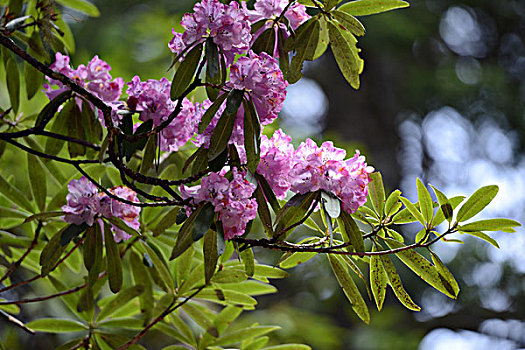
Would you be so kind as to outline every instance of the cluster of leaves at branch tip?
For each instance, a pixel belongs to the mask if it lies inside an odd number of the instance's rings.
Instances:
[[[364,67],[357,40],[366,30],[357,18],[409,6],[402,0],[357,0],[341,4],[341,0],[256,1],[253,9],[238,1],[201,0],[182,20],[183,33],[174,33],[168,47],[173,53],[173,79],[143,80],[134,76],[123,95],[124,79],[110,76],[111,65],[96,56],[85,65],[71,66],[68,54],[74,52],[74,41],[68,25],[61,17],[63,7],[93,18],[100,15],[96,6],[87,0],[25,1],[0,1],[0,44],[10,108],[0,111],[0,158],[5,151],[22,158],[27,166],[28,189],[22,189],[15,177],[0,175],[0,248],[4,253],[0,262],[0,294],[34,282],[36,291],[48,290],[50,294],[18,299],[0,299],[0,315],[26,332],[72,333],[60,348],[142,349],[137,343],[153,328],[172,342],[164,350],[183,349],[311,349],[307,344],[270,345],[269,334],[279,328],[255,324],[245,327],[235,322],[243,310],[254,310],[258,296],[277,292],[270,280],[288,277],[287,270],[323,254],[354,313],[365,323],[371,322],[366,296],[382,310],[388,289],[411,311],[421,310],[405,289],[396,265],[403,264],[433,288],[451,298],[457,298],[460,289],[456,279],[430,247],[435,244],[453,244],[452,233],[466,234],[499,246],[489,234],[495,231],[513,232],[521,224],[508,218],[474,219],[496,197],[498,186],[484,186],[468,197],[448,197],[436,188],[416,179],[417,203],[405,198],[399,190],[385,191],[381,173],[369,166],[358,150],[348,159],[346,151],[327,141],[320,145],[308,138],[295,149],[290,136],[279,130],[268,136],[263,128],[277,118],[286,97],[286,87],[301,79],[304,62],[317,59],[330,47],[343,77],[357,90]],[[16,318],[22,304],[41,302],[59,297],[69,312],[66,318],[43,318],[24,323]],[[21,118],[28,102],[43,88],[50,101],[36,114]],[[280,251],[275,267],[258,262],[256,247]],[[306,236],[296,242],[291,233],[302,224],[308,228]],[[400,231],[403,224],[419,224],[418,232]],[[12,275],[33,277],[16,282]],[[27,100],[20,91],[24,78]],[[68,164],[74,171],[60,167]]]

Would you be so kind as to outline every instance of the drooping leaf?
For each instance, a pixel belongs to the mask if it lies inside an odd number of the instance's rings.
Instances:
[[[217,245],[217,239],[216,234],[213,230],[208,230],[204,237],[203,248],[204,261],[204,265],[205,283],[208,284],[210,280],[213,276],[216,270],[218,258]]]
[[[498,218],[494,219],[490,219],[477,221],[473,222],[463,225],[458,226],[458,230],[463,232],[484,231],[495,231],[504,230],[509,228],[521,226],[519,222],[509,219],[503,218]]]
[[[318,45],[320,33],[320,22],[315,18],[311,18],[296,30],[297,35],[295,43],[295,49],[296,53],[292,58],[289,69],[288,80],[292,84],[298,81],[302,76],[302,72],[303,62],[306,60],[313,60]],[[300,30],[303,25],[304,29]]]
[[[15,61],[12,58],[8,59],[5,67],[6,81],[7,89],[12,109],[15,114],[18,113],[19,106],[20,102],[20,76],[18,67]]]
[[[465,233],[475,237],[483,240],[491,244],[495,247],[499,249],[500,248],[499,245],[496,240],[484,233],[480,231],[470,231],[466,232],[458,231],[461,233]]]
[[[253,104],[254,103],[243,98],[244,120],[244,146],[246,151],[247,165],[248,169],[252,172],[255,172],[260,160],[260,143],[261,127],[260,122]]]
[[[359,36],[363,36],[365,33],[365,28],[360,21],[351,15],[345,12],[337,10],[331,12],[332,16],[334,16],[337,21],[353,34]]]
[[[120,218],[114,216],[106,219],[108,220],[108,221],[119,229],[123,231],[132,236],[140,237],[141,235],[138,231],[131,227],[127,225],[125,221]]]
[[[110,289],[114,294],[119,292],[123,282],[123,274],[122,269],[121,260],[118,248],[113,236],[110,225],[106,221],[104,224],[104,238],[106,254],[107,270]]]
[[[35,201],[40,211],[44,211],[46,204],[47,189],[47,185],[44,167],[39,159],[35,156],[29,153],[27,154],[28,172],[28,176],[32,194]]]
[[[251,277],[254,275],[255,267],[255,263],[254,256],[253,252],[251,248],[249,248],[242,250],[239,254],[244,265],[245,271],[247,275],[247,276]]]
[[[342,211],[340,217],[340,221],[339,219],[341,229],[346,241],[347,238],[351,242],[356,252],[364,252],[365,250],[364,242],[362,234],[354,220],[351,215],[344,211]]]
[[[170,290],[175,290],[175,282],[171,273],[170,272],[168,265],[162,253],[158,247],[151,241],[147,241],[144,245],[148,254],[152,261],[154,266],[152,267],[158,272],[162,279],[162,280]]]
[[[39,262],[42,268],[41,273],[42,276],[47,276],[62,254],[65,248],[60,244],[61,237],[64,229],[54,235],[48,242],[41,252]]]
[[[429,192],[428,191],[425,186],[418,177],[416,181],[417,185],[417,190],[420,207],[421,212],[426,223],[431,223],[433,218],[433,202]]]
[[[124,306],[134,298],[141,295],[145,289],[143,285],[136,285],[123,290],[115,296],[114,296],[112,300],[106,304],[102,308],[97,316],[97,320],[103,320],[113,314],[117,311]]]
[[[83,119],[83,115],[79,108],[77,104],[75,103],[68,118],[67,127],[67,134],[72,137],[82,140],[86,140],[86,132],[85,125],[86,123]],[[73,158],[85,155],[86,149],[84,145],[73,142],[68,142],[68,149],[70,157]]]
[[[273,57],[274,52],[276,36],[275,30],[272,26],[261,33],[257,38],[253,44],[251,49],[257,54],[264,52]]]
[[[180,209],[179,207],[175,207],[166,213],[153,230],[153,236],[157,236],[165,232],[165,231],[176,223],[177,219]]]
[[[385,192],[382,177],[380,172],[375,172],[370,175],[371,180],[369,184],[369,195],[373,206],[376,212],[381,219],[383,216],[386,198],[385,200]]]
[[[396,296],[401,303],[406,307],[411,310],[416,311],[420,311],[421,309],[418,305],[413,302],[411,298],[405,290],[403,286],[402,282],[396,269],[389,256],[385,255],[381,255],[380,258],[388,279],[388,283],[392,288]]]
[[[376,255],[372,255],[370,258],[370,282],[371,288],[374,298],[377,307],[379,311],[381,310],[383,305],[386,293],[388,278],[385,270],[381,261],[380,256]],[[376,246],[374,245],[372,252],[377,252]]]
[[[66,246],[72,239],[78,236],[83,232],[89,227],[86,223],[83,223],[79,225],[74,224],[70,224],[61,234],[60,243],[62,246]]]
[[[199,44],[192,49],[188,53],[178,68],[175,74],[171,85],[170,96],[172,100],[178,99],[186,90],[190,85],[193,80],[195,74],[197,70],[202,55],[202,51],[203,45]]]
[[[465,221],[471,218],[485,208],[492,200],[498,192],[499,188],[495,185],[483,187],[474,192],[460,208],[457,214],[456,221],[459,222]]]
[[[140,172],[146,174],[153,165],[156,156],[157,144],[157,135],[152,135],[148,137],[145,150],[144,149],[143,157],[140,168]]]
[[[339,25],[328,20],[328,29],[331,46],[338,65],[344,77],[354,89],[358,89],[360,84],[359,79],[359,75],[363,71],[364,61],[359,56],[360,49],[356,48],[357,41],[353,34],[339,26]]]
[[[370,317],[367,306],[361,294],[356,285],[345,266],[345,265],[339,256],[331,255],[329,253],[328,257],[333,271],[339,283],[350,302],[354,311],[359,317],[363,321],[368,324],[370,321]]]
[[[200,206],[192,212],[192,214],[186,219],[181,227],[177,236],[177,240],[169,260],[172,260],[178,257],[192,245],[193,241],[192,237],[194,229],[194,225],[196,218],[202,207]]]
[[[83,13],[91,17],[96,17],[100,16],[100,12],[96,6],[92,3],[88,1],[84,0],[57,0],[58,3],[66,7],[71,8],[75,10]]]
[[[217,112],[221,106],[228,96],[229,95],[225,93],[220,95],[219,95],[215,101],[213,103],[206,111],[200,121],[198,127],[198,131],[202,134],[206,129]]]
[[[30,212],[34,212],[33,206],[24,193],[23,193],[17,188],[11,184],[0,175],[0,193],[8,199],[9,201]]]
[[[432,251],[430,251],[431,257],[434,264],[435,265],[438,272],[441,277],[448,282],[448,283],[452,288],[454,293],[452,294],[457,295],[458,295],[460,290],[459,286],[457,282],[452,274],[436,254]]]
[[[216,84],[220,83],[220,76],[217,75],[220,73],[220,62],[219,51],[217,46],[214,42],[212,37],[208,37],[205,43],[205,50],[206,64],[207,76],[212,79],[207,82]],[[219,78],[218,80],[215,78]]]
[[[267,236],[272,237],[273,235],[272,220],[270,212],[262,189],[260,185],[258,185],[254,193],[257,203],[257,210],[262,224]]]
[[[194,224],[193,237],[192,235],[194,241],[197,241],[203,237],[210,228],[213,221],[215,215],[214,206],[210,203],[206,203],[201,209],[198,214],[195,220]]]
[[[374,14],[388,11],[400,8],[408,7],[410,3],[400,0],[360,0],[356,1],[352,1],[345,4],[338,8],[339,11],[342,11],[354,16],[360,16]]]
[[[42,318],[37,320],[30,322],[26,324],[27,327],[36,331],[52,333],[68,333],[73,332],[84,331],[88,330],[87,325],[81,323],[76,321],[64,319],[46,318]]]
[[[274,235],[281,235],[280,238],[285,238],[286,233],[281,234],[282,231],[298,221],[303,218],[311,206],[313,201],[320,195],[316,192],[309,192],[303,195],[299,194],[294,195],[287,203],[278,213],[275,222],[275,226]]]

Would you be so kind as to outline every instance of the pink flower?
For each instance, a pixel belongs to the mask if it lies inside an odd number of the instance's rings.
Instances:
[[[129,108],[140,112],[139,120],[146,121],[152,118],[154,126],[157,126],[167,119],[168,117],[175,108],[175,104],[170,98],[170,91],[171,83],[165,78],[158,80],[150,79],[141,83],[140,77],[136,76],[127,84],[128,88],[126,92],[129,96],[127,101]]]
[[[191,139],[197,131],[197,127],[202,115],[197,115],[195,105],[186,98],[184,98],[182,102],[182,108],[178,115],[173,120],[161,133],[160,146],[160,150],[170,152],[177,151]]]
[[[251,198],[256,186],[246,180],[246,174],[234,168],[232,169],[233,177],[230,182],[225,176],[225,171],[217,173],[211,173],[202,179],[201,184],[190,188],[181,185],[181,194],[184,199],[190,199],[196,204],[204,202],[208,202],[212,204],[216,213],[223,226],[225,239],[229,239],[244,234],[247,223],[255,218],[257,214],[257,203],[255,199]]]
[[[222,50],[228,62],[232,62],[235,55],[244,53],[248,48],[251,40],[250,25],[244,12],[235,1],[231,2],[227,5],[222,3],[217,0],[203,0],[194,6],[194,13],[186,13],[183,17],[181,24],[185,30],[183,34],[174,33],[174,37],[167,46],[176,54],[180,54],[186,47],[201,43],[208,37],[213,38],[214,43],[218,45]]]
[[[117,217],[121,219],[130,227],[136,230],[140,229],[139,217],[141,209],[140,207],[118,201],[118,200],[111,198],[104,194],[101,198],[103,205],[100,212],[106,217]],[[125,186],[118,186],[108,190],[117,196],[126,200],[139,203],[136,192]],[[116,242],[129,239],[132,236],[112,224],[112,230],[114,233],[114,238]]]
[[[85,223],[92,227],[95,218],[100,212],[100,199],[97,194],[98,192],[98,188],[83,176],[78,180],[72,180],[68,185],[67,205],[61,207],[66,214],[64,220],[69,223],[78,225]]]
[[[342,149],[334,147],[332,142],[324,142],[319,148],[312,139],[308,139],[299,146],[294,155],[293,166],[289,174],[289,178],[291,185],[291,191],[299,193],[313,192],[321,189],[334,194],[342,201],[342,209],[352,214],[362,205],[366,202],[366,197],[368,193],[369,173],[373,172],[373,168],[366,165],[364,156],[360,156],[359,150],[356,152],[353,158],[345,161],[346,152]]]
[[[292,168],[294,155],[294,147],[290,143],[292,138],[279,129],[274,134],[270,140],[264,134],[261,138],[261,159],[257,169],[258,173],[265,177],[274,192],[279,199],[284,199],[288,190],[290,189],[289,173]]]

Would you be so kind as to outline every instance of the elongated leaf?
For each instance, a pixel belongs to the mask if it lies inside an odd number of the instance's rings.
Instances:
[[[177,236],[177,240],[170,257],[171,261],[179,256],[190,247],[193,242],[192,235],[194,230],[194,226],[195,220],[202,207],[198,207],[185,221],[181,227]]]
[[[342,210],[340,218],[343,225],[340,225],[342,232],[348,239],[352,244],[356,252],[364,252],[365,248],[362,234],[354,220],[351,215]]]
[[[221,116],[213,132],[210,141],[210,145],[208,155],[208,160],[212,160],[216,158],[226,149],[232,133],[237,111],[241,103],[244,93],[243,91],[234,89],[228,95],[225,110]]]
[[[63,319],[47,318],[43,318],[28,323],[26,325],[27,327],[36,331],[52,333],[67,333],[81,331],[85,331],[89,328],[87,326],[79,322],[71,320]]]
[[[219,95],[212,105],[207,109],[198,125],[198,131],[202,134],[206,129],[217,112],[221,106],[228,96],[228,94],[224,93],[220,95]]]
[[[383,216],[384,210],[386,198],[385,200],[385,192],[382,178],[381,173],[377,172],[373,172],[375,173],[370,174],[371,181],[369,184],[369,195],[373,206],[376,212],[381,219]]]
[[[262,189],[260,185],[256,187],[254,194],[257,201],[257,210],[262,223],[264,229],[268,237],[272,237],[273,235],[272,220],[270,212]]]
[[[320,195],[316,192],[310,192],[303,195],[297,194],[291,198],[288,202],[279,212],[276,218],[274,235],[280,235],[281,231],[293,224],[299,221],[307,212],[311,206],[313,201]],[[287,233],[286,233],[279,237],[284,239]]]
[[[84,115],[80,110],[77,104],[75,103],[72,109],[67,125],[68,135],[78,139],[85,140],[87,139],[86,135],[86,131],[85,125],[88,123],[83,119]],[[86,149],[84,145],[72,142],[68,142],[68,149],[70,157],[72,158],[85,155]]]
[[[277,214],[280,210],[280,205],[271,187],[263,176],[259,174],[255,174],[259,184],[261,187],[264,193],[264,195],[266,199],[272,208],[273,212]]]
[[[113,314],[125,305],[134,298],[142,294],[145,290],[144,286],[140,285],[136,285],[123,290],[117,295],[101,309],[99,314],[97,316],[97,320],[103,320]]]
[[[213,221],[214,215],[215,217],[214,206],[210,203],[206,203],[201,209],[198,214],[196,218],[194,223],[193,240],[196,241],[202,238],[210,228]]]
[[[389,256],[385,255],[381,255],[380,258],[388,279],[388,283],[392,288],[396,296],[401,303],[406,307],[411,310],[416,311],[420,311],[421,309],[418,305],[413,302],[411,298],[405,290],[403,286],[402,282]]]
[[[123,279],[123,275],[122,270],[121,261],[118,248],[113,236],[110,225],[105,222],[104,225],[104,238],[106,254],[107,268],[108,277],[110,289],[113,293],[118,293],[122,285]]]
[[[153,230],[153,236],[157,236],[163,233],[169,228],[176,224],[177,219],[180,209],[179,207],[175,207],[166,213]]]
[[[51,131],[60,134],[68,134],[68,127],[73,111],[76,107],[76,103],[74,99],[68,101],[57,115],[51,126]],[[46,120],[52,118],[55,112],[59,107],[62,102],[55,104],[57,105],[49,106],[52,102],[57,100],[63,95],[59,95],[43,109],[38,118],[42,116],[42,121],[40,124],[37,118],[37,126],[48,124]],[[53,155],[58,154],[64,145],[64,141],[53,138],[46,138],[45,153]],[[45,109],[50,106],[49,112],[44,113]],[[62,97],[62,98],[66,99],[67,94]],[[55,107],[55,110],[50,109]]]
[[[217,75],[220,71],[220,62],[219,51],[217,45],[213,42],[213,38],[209,37],[206,41],[205,45],[206,65],[207,75],[212,79],[208,82],[217,84],[220,83],[220,76]],[[218,80],[215,78],[219,78]]]
[[[388,217],[395,213],[395,212],[401,208],[401,203],[399,203],[399,197],[402,191],[398,190],[394,190],[389,196],[386,201],[385,205],[385,209],[384,211],[386,216]]]
[[[27,156],[29,181],[32,193],[36,203],[41,212],[45,210],[47,190],[46,176],[43,175],[45,171],[43,166],[38,158],[33,155],[28,153]]]
[[[381,310],[383,305],[386,293],[388,278],[385,270],[381,261],[380,256],[376,255],[372,255],[370,259],[370,282],[371,288],[377,307],[379,311]],[[374,244],[373,252],[378,252],[376,247]]]
[[[175,289],[175,283],[172,274],[171,274],[167,263],[163,255],[157,246],[151,241],[147,241],[147,242],[144,246],[154,265],[154,269],[157,270],[163,281],[171,291]]]
[[[498,192],[499,188],[495,184],[490,186],[486,186],[479,189],[472,194],[462,206],[459,210],[457,214],[456,221],[459,222],[465,221],[471,218],[485,208],[492,200]]]
[[[143,264],[140,256],[135,252],[131,252],[130,261],[133,275],[133,279],[137,285],[140,285],[144,287],[144,292],[139,295],[140,306],[140,310],[144,315],[146,322],[150,318],[154,306],[153,291],[153,287],[151,279],[145,265]]]
[[[133,236],[141,236],[141,234],[133,228],[127,225],[125,221],[117,217],[112,216],[114,217],[107,218],[107,219],[110,223],[118,228],[123,231]]]
[[[342,11],[354,16],[360,16],[374,14],[388,11],[400,8],[408,7],[409,3],[404,1],[398,0],[359,0],[357,1],[352,1],[345,4],[338,8],[339,11]]]
[[[84,0],[57,0],[58,3],[66,7],[68,7],[80,12],[81,12],[91,17],[96,17],[100,16],[100,13],[98,9],[95,5],[88,1]]]
[[[321,17],[319,21],[320,25],[320,32],[318,42],[316,46],[316,49],[313,58],[313,61],[323,55],[327,48],[330,41],[329,39],[329,35],[327,26],[327,22],[324,16],[322,17]]]
[[[424,217],[422,213],[418,210],[416,206],[410,202],[407,198],[401,197],[399,197],[400,199],[403,203],[412,216],[424,226],[426,227],[426,222]]]
[[[310,350],[312,349],[310,346],[302,344],[281,344],[283,345],[279,345],[262,348],[261,350]]]
[[[251,172],[255,172],[260,160],[260,143],[261,125],[255,109],[253,103],[243,99],[244,119],[244,146],[246,151],[247,163],[247,167]]]
[[[426,223],[431,223],[433,218],[433,202],[429,192],[428,191],[425,186],[418,177],[416,181],[417,185],[417,190],[418,196],[421,212]]]
[[[62,246],[66,246],[72,239],[78,236],[83,232],[89,227],[86,223],[83,223],[79,225],[74,224],[70,224],[61,234],[60,243]]]
[[[7,89],[12,109],[15,114],[18,112],[20,101],[20,76],[18,67],[15,61],[11,58],[9,58],[5,67],[6,73],[6,79]]]
[[[324,191],[321,191],[321,198],[324,204],[324,207],[326,211],[330,217],[336,219],[340,216],[341,212],[341,204],[339,199],[335,196],[331,194]]]
[[[240,256],[242,261],[244,265],[245,271],[247,275],[247,276],[252,277],[254,274],[255,268],[255,264],[254,255],[251,247],[240,252]]]
[[[148,137],[145,150],[144,149],[143,157],[140,168],[140,172],[143,173],[147,173],[148,171],[153,165],[155,159],[157,147],[157,135],[152,135]]]
[[[270,326],[256,326],[252,327],[233,331],[225,334],[218,338],[214,345],[219,346],[232,344],[248,339],[258,337],[276,330],[280,329],[280,327]]]
[[[8,200],[22,208],[32,213],[34,210],[33,206],[24,193],[23,193],[17,188],[4,179],[4,177],[0,175],[0,193],[5,196]]]
[[[64,247],[60,243],[61,237],[64,229],[54,235],[49,241],[43,249],[41,253],[39,262],[42,268],[41,273],[42,277],[48,275],[51,269],[56,263],[64,250]]]
[[[339,283],[350,302],[354,311],[359,317],[363,321],[368,324],[370,320],[370,317],[367,306],[361,294],[347,270],[343,261],[337,256],[332,255],[328,255],[329,260],[333,271]]]
[[[83,248],[83,257],[84,265],[89,271],[95,262],[96,252],[96,234],[101,234],[100,229],[97,233],[97,228],[101,227],[97,223],[86,230],[86,233]]]
[[[439,274],[442,278],[448,282],[448,283],[452,288],[454,293],[452,294],[457,295],[458,295],[460,290],[459,286],[457,282],[452,274],[440,259],[434,252],[430,251],[432,260]]]
[[[270,27],[262,32],[257,38],[253,44],[251,49],[257,54],[264,52],[273,57],[275,45],[276,35],[274,28]]]
[[[203,250],[204,259],[204,263],[205,283],[208,284],[210,280],[213,276],[216,270],[218,258],[216,233],[210,229],[204,237]]]
[[[463,232],[484,231],[496,231],[503,230],[514,227],[521,226],[519,222],[509,219],[503,218],[498,218],[494,219],[490,219],[477,221],[473,222],[463,225],[458,226],[458,230]]]
[[[170,96],[172,100],[178,99],[186,90],[190,85],[193,80],[194,76],[196,72],[202,55],[202,51],[203,45],[199,44],[192,49],[186,56],[180,65],[175,74],[172,83],[170,92]]]
[[[29,64],[27,62],[25,65],[25,72],[24,72],[26,87],[26,91],[28,100],[31,100],[34,96],[41,88],[44,81],[44,75],[39,71]],[[37,34],[37,31],[33,32]]]
[[[363,71],[364,61],[359,56],[359,49],[356,48],[357,41],[353,34],[330,21],[328,23],[328,29],[331,46],[338,65],[344,77],[354,89],[358,89],[360,84],[359,79],[359,75]]]
[[[353,34],[359,36],[363,36],[365,33],[365,28],[360,21],[351,15],[345,12],[337,10],[330,12],[341,25],[342,25]]]
[[[483,240],[491,244],[497,248],[499,249],[500,248],[499,245],[496,240],[484,233],[480,231],[470,231],[466,232],[458,231],[461,233],[465,233],[475,237]]]
[[[295,45],[296,54],[292,58],[289,69],[288,80],[292,84],[296,82],[302,77],[302,72],[303,62],[306,60],[313,60],[318,45],[320,33],[320,23],[316,18],[312,18],[302,25],[306,29],[302,30],[298,27]]]
[[[454,299],[457,297],[451,285],[447,281],[440,278],[435,266],[434,266],[426,259],[421,255],[412,249],[409,249],[396,253],[396,256],[422,279],[430,285],[444,294]],[[405,245],[395,240],[384,238],[384,240],[388,246],[392,249],[405,247]]]

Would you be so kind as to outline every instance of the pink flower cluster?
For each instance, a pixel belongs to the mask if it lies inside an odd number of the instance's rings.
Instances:
[[[244,90],[248,92],[253,101],[261,123],[263,125],[269,124],[275,119],[282,108],[286,95],[286,88],[288,84],[280,70],[278,61],[264,52],[258,55],[250,51],[249,56],[239,57],[236,63],[231,66],[230,75],[228,85],[230,88]]]
[[[346,154],[345,150],[334,147],[332,142],[325,142],[319,147],[312,139],[308,139],[299,145],[294,155],[293,166],[289,174],[289,178],[291,186],[291,191],[303,194],[307,192],[312,192],[321,189],[334,194],[342,201],[342,209],[348,212],[352,213],[365,203],[368,192],[369,175],[374,169],[366,164],[364,156],[361,156],[358,150],[351,159],[344,160]]]
[[[56,61],[49,67],[53,70],[61,73],[73,80],[77,84],[91,92],[104,101],[110,103],[116,102],[120,98],[121,92],[124,82],[122,78],[117,78],[113,80],[109,72],[111,69],[110,65],[96,56],[86,65],[80,65],[75,69],[71,68],[69,56],[57,52],[55,57]],[[49,83],[44,83],[44,91],[47,97],[51,100],[63,92],[70,89],[59,81],[47,78]]]
[[[69,223],[79,225],[85,223],[91,227],[95,219],[102,216],[107,218],[114,217],[120,218],[130,227],[137,229],[140,227],[139,219],[140,211],[140,207],[121,202],[108,196],[104,193],[98,192],[98,188],[86,178],[83,176],[78,180],[72,180],[68,185],[69,193],[66,198],[68,203],[61,208],[65,213],[64,220]],[[136,193],[127,187],[123,186],[119,186],[111,189],[109,191],[119,197],[134,202],[139,202]],[[112,230],[114,233],[114,239],[118,242],[129,239],[130,235],[126,233],[122,230],[112,225]]]
[[[222,223],[224,230],[225,239],[230,239],[244,234],[247,223],[255,218],[257,214],[257,203],[255,199],[251,198],[255,189],[255,185],[247,181],[245,173],[234,168],[232,169],[233,177],[231,181],[226,178],[225,171],[218,173],[211,173],[202,179],[201,184],[193,187],[189,187],[181,186],[181,194],[184,199],[191,198],[194,203],[209,202],[214,206],[215,212],[219,214],[218,218]]]
[[[218,45],[222,50],[228,62],[233,62],[235,54],[240,54],[246,52],[250,44],[251,38],[250,29],[250,25],[246,15],[237,2],[231,1],[228,5],[224,4],[217,0],[203,0],[194,6],[194,13],[186,13],[183,17],[181,24],[184,29],[184,34],[173,31],[174,36],[167,46],[177,55],[187,48],[203,42],[208,37],[213,38],[214,43]]]
[[[257,170],[259,174],[263,175],[279,199],[284,199],[291,186],[289,176],[290,170],[292,169],[294,156],[294,147],[290,143],[292,138],[280,130],[275,131],[273,136],[269,140],[264,134],[261,138],[261,158]]]

